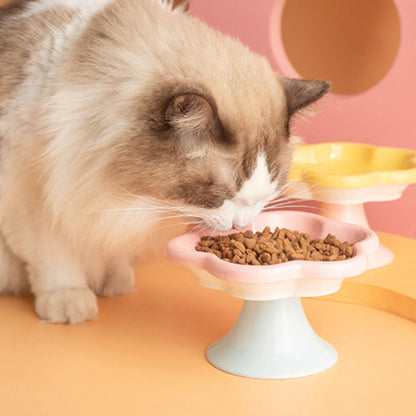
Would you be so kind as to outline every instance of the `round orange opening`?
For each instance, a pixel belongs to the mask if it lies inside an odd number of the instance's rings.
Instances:
[[[332,82],[332,92],[340,94],[356,94],[368,90],[382,80],[394,62],[398,51],[400,40],[400,24],[398,12],[392,0],[287,0],[283,10],[281,25],[281,32],[283,44],[289,59],[296,70],[303,78],[328,80]]]

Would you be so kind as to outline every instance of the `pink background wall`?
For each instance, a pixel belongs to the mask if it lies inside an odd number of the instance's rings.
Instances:
[[[348,141],[416,149],[415,112],[416,83],[414,78],[416,73],[416,48],[414,42],[416,35],[416,3],[412,0],[395,0],[401,25],[401,42],[397,56],[390,70],[382,81],[366,92],[355,95],[339,95],[331,94],[320,104],[317,116],[309,121],[295,126],[296,132],[302,136],[307,143],[338,141]],[[287,56],[280,40],[280,23],[278,18],[279,10],[284,0],[191,0],[191,12],[222,32],[237,37],[254,51],[267,57],[275,69],[287,76],[299,77]],[[365,204],[370,226],[374,229],[416,238],[416,185],[411,185],[405,192],[401,199],[389,202],[377,202]]]

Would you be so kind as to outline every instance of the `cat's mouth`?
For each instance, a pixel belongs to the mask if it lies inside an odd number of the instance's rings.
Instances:
[[[238,230],[246,229],[253,223],[256,218],[271,201],[278,197],[279,193],[280,192],[276,191],[267,196],[257,200],[248,202],[245,200],[235,198],[225,201],[219,208],[206,210],[206,212],[201,217],[202,221],[210,228],[216,231],[228,231],[233,229]]]
[[[220,209],[214,210],[210,214],[210,215],[202,219],[207,226],[212,229],[218,231],[228,231],[232,229],[239,230],[249,227],[260,213],[266,204],[260,202],[252,206],[241,207],[231,203],[223,205]]]

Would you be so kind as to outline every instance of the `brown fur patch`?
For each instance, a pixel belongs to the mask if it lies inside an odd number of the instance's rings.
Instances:
[[[174,9],[178,7],[179,6],[185,6],[185,10],[187,11],[189,10],[190,0],[174,0],[174,5],[173,7]]]
[[[17,20],[10,19],[23,11],[28,4],[28,1],[20,1],[11,5],[4,9],[0,9],[0,113],[15,90],[27,77],[33,64],[40,64],[33,59],[39,51],[46,36],[50,34],[52,30],[59,27],[72,19],[73,13],[69,10],[63,8],[55,9],[51,9],[23,19]]]
[[[29,4],[35,0],[14,0],[3,3],[0,3],[0,25],[7,19],[12,16],[13,16],[22,11],[24,11]]]
[[[330,87],[330,83],[324,81],[316,80],[293,79],[289,78],[283,78],[283,85],[285,89],[289,117],[293,115],[297,111],[307,106],[316,101],[328,92]]]

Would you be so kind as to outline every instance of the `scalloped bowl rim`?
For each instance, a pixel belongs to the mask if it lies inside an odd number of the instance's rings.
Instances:
[[[330,233],[344,240],[343,234],[354,238],[350,241],[354,244],[354,256],[350,259],[338,261],[316,261],[296,260],[274,265],[260,266],[235,264],[223,261],[213,254],[196,251],[195,247],[202,236],[211,234],[212,230],[207,229],[181,234],[171,239],[166,246],[165,254],[167,259],[175,263],[194,269],[204,269],[215,277],[229,281],[253,284],[271,283],[276,281],[300,278],[312,278],[337,279],[355,276],[362,273],[366,270],[369,256],[375,253],[378,247],[378,236],[368,228],[353,224],[331,221],[319,215],[300,211],[269,211],[258,216],[250,229],[254,231],[262,231],[268,224],[273,230],[277,225],[281,228],[298,229],[303,232],[309,232],[313,238],[321,238]],[[224,235],[239,232],[235,230],[232,230],[218,234]],[[293,227],[293,223],[299,226]]]
[[[375,155],[390,150],[396,154],[401,153],[409,155],[409,167],[401,169],[376,170],[362,173],[354,173],[342,175],[337,175],[329,173],[322,173],[309,166],[307,171],[301,167],[307,163],[311,166],[320,164],[312,161],[308,162],[296,162],[296,152],[289,178],[290,181],[300,181],[308,183],[315,183],[325,187],[340,188],[354,188],[388,184],[407,184],[416,183],[416,152],[412,150],[392,147],[380,146],[376,146],[362,143],[344,142],[329,142],[298,146],[298,151],[310,149],[344,148],[355,149],[360,152],[370,152]]]

